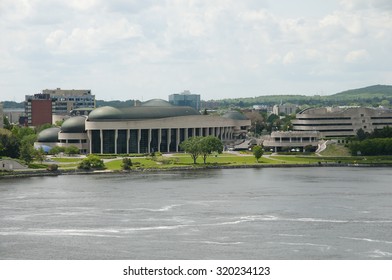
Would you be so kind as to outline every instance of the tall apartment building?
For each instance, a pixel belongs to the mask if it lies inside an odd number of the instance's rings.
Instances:
[[[200,95],[198,94],[191,94],[190,90],[186,90],[181,93],[173,94],[169,95],[169,103],[170,103],[177,106],[189,106],[197,110],[198,111],[200,111]]]
[[[54,102],[53,113],[59,115],[64,114],[68,114],[71,110],[79,108],[95,108],[95,96],[91,94],[91,90],[65,90],[58,88],[53,90],[51,89],[46,89],[41,92],[44,94],[49,94]]]
[[[95,96],[91,94],[91,90],[65,90],[58,88],[56,89],[46,89],[42,91],[42,93],[31,95],[26,95],[25,100],[25,112],[28,119],[28,125],[35,126],[53,122],[53,116],[64,116],[69,114],[71,110],[79,108],[95,108]]]

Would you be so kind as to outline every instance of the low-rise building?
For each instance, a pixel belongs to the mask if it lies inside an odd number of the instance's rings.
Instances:
[[[313,151],[317,149],[319,142],[320,133],[316,131],[309,131],[305,132],[297,131],[275,131],[271,133],[271,136],[265,138],[263,142],[263,146],[267,149],[272,149],[275,153],[283,150],[308,151],[313,150]]]
[[[348,107],[326,107],[324,108],[309,108],[302,111],[296,115],[296,119],[292,121],[293,130],[298,131],[316,131],[320,132],[320,137],[330,137],[338,138],[355,136],[358,130],[362,129],[366,132],[370,133],[376,129],[382,129],[383,127],[392,125],[392,110],[383,108]]]

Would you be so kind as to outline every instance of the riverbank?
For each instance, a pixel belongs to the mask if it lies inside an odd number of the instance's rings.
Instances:
[[[320,163],[300,164],[253,164],[231,165],[214,165],[210,164],[204,165],[200,164],[191,166],[174,166],[167,168],[135,168],[128,170],[113,170],[109,169],[99,170],[92,170],[88,171],[76,169],[64,169],[55,171],[41,170],[33,170],[9,171],[0,173],[0,179],[34,177],[49,176],[72,175],[80,175],[119,174],[117,175],[144,172],[149,172],[153,173],[160,172],[185,171],[195,170],[218,169],[247,169],[254,168],[252,169],[273,168],[288,168],[331,167],[358,167],[363,168],[386,167],[392,167],[392,163],[372,163],[368,164],[348,163],[331,163],[327,162],[323,163],[319,162]]]

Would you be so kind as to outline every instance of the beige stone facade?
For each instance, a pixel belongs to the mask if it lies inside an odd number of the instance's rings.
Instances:
[[[245,136],[250,126],[250,120],[234,120],[216,116],[211,116],[198,115],[194,116],[183,116],[158,119],[111,121],[86,121],[86,129],[90,143],[89,151],[93,153],[112,153],[116,154],[121,153],[146,153],[154,151],[165,152],[178,152],[180,143],[190,137],[195,136],[216,136],[224,142],[228,143]]]
[[[296,119],[292,121],[294,131],[316,131],[320,132],[320,137],[344,137],[355,136],[358,130],[362,129],[366,132],[371,132],[376,129],[380,129],[386,126],[392,126],[392,110],[377,108],[351,107],[330,107],[325,108],[312,108],[306,109],[296,115]]]
[[[291,149],[298,149],[304,151],[305,147],[313,147],[314,151],[318,147],[319,141],[320,133],[315,131],[304,132],[298,131],[275,131],[271,133],[271,136],[267,137],[263,142],[263,146],[268,149],[269,148],[276,152],[286,149],[290,150]]]

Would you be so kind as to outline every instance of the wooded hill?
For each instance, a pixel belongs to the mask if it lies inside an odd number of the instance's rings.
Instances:
[[[327,96],[313,95],[315,96],[297,95],[271,95],[255,97],[227,99],[217,100],[205,101],[206,107],[228,107],[232,106],[247,107],[258,104],[262,104],[271,106],[276,104],[285,103],[289,103],[307,106],[381,106],[379,105],[388,106],[392,103],[392,86],[388,85],[376,85],[372,86],[349,90]]]
[[[315,96],[297,95],[270,95],[255,97],[236,98],[216,100],[202,101],[202,108],[217,108],[240,107],[244,108],[253,106],[254,105],[266,105],[271,106],[282,103],[288,103],[297,104],[301,106],[380,106],[380,105],[389,107],[392,103],[392,85],[376,85],[372,86],[349,90],[327,96],[313,95]],[[121,101],[117,100],[112,101],[96,100],[97,107],[107,106],[111,106],[119,108],[133,106],[134,100]],[[4,108],[24,108],[24,102],[3,101]]]

